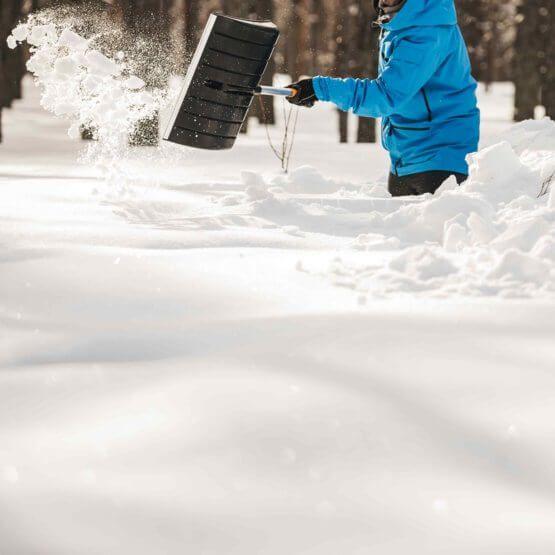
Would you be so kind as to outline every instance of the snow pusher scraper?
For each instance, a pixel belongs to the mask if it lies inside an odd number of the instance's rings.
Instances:
[[[213,150],[232,149],[255,95],[269,95],[287,97],[297,93],[292,89],[260,86],[261,79],[279,38],[279,31],[273,23],[240,19],[218,14],[211,14],[186,75],[184,85],[164,134],[165,140],[191,147]]]

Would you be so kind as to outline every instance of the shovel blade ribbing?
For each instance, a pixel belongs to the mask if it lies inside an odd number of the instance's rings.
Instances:
[[[212,150],[231,149],[246,118],[254,96],[255,89],[259,86],[262,76],[271,57],[280,34],[274,23],[245,20],[217,14],[211,14],[186,75],[184,85],[165,131],[164,139],[181,145]],[[214,87],[213,83],[222,83],[223,87]]]

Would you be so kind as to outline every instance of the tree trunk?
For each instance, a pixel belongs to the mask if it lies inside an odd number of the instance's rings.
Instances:
[[[336,39],[335,63],[337,72],[339,76],[345,76],[349,75],[351,54],[350,47],[352,44],[350,41],[349,31],[350,19],[348,10],[342,9],[340,5],[336,15],[335,29]],[[339,134],[339,139],[341,143],[348,143],[348,113],[338,110]]]
[[[170,42],[169,21],[169,10],[170,4],[168,0],[115,0],[111,9],[113,16],[121,21],[127,28],[129,35],[144,36],[159,43],[166,44]],[[135,131],[129,139],[130,144],[134,146],[156,146],[159,142],[159,116],[158,114],[139,123]],[[143,77],[148,87],[159,87],[164,85],[165,76],[162,72],[153,71],[157,68],[149,68],[153,70]],[[187,6],[197,3],[188,1]]]
[[[514,118],[516,122],[534,118],[535,108],[540,102],[541,79],[539,57],[542,51],[538,34],[538,20],[541,0],[527,0],[519,5],[517,18],[518,24],[515,48],[515,109]]]
[[[552,38],[548,41],[548,45],[546,53],[546,59],[549,63],[548,64],[543,92],[543,104],[546,109],[546,115],[552,119],[555,119],[555,38],[553,38],[555,34],[555,10],[551,7],[548,11],[547,31],[546,36]]]
[[[7,49],[5,64],[8,82],[7,84],[10,101],[17,100],[22,98],[22,80],[24,73],[23,69],[25,66],[23,56],[23,47],[19,47],[14,50]]]
[[[271,125],[275,125],[275,113],[274,98],[270,96],[262,96],[260,101],[256,101],[255,108],[256,114],[260,123]],[[258,19],[274,21],[274,11],[273,0],[259,0],[256,4],[256,15]],[[272,55],[262,79],[262,84],[269,85],[273,84],[276,68],[275,60]]]
[[[360,143],[376,143],[376,120],[372,118],[358,117],[357,142]]]
[[[306,0],[290,0],[289,7],[287,36],[286,63],[288,72],[292,80],[297,80],[307,73],[308,38],[305,26],[306,18]]]
[[[0,48],[0,144],[2,141],[2,112],[4,104],[3,97],[4,99],[4,71],[3,67],[2,52]]]
[[[356,77],[363,78],[375,78],[378,72],[379,30],[369,23],[375,19],[376,14],[372,4],[366,0],[359,0],[354,6],[357,8],[352,10],[353,15],[352,30],[353,35],[351,42],[355,50],[353,58],[356,65],[354,73]],[[357,143],[375,143],[376,139],[375,120],[374,119],[358,117]]]
[[[24,73],[22,69],[23,60],[21,49],[12,50],[8,48],[6,41],[16,23],[22,14],[23,3],[22,0],[3,0],[0,4],[0,109],[11,106],[13,100],[21,97],[21,82]],[[1,127],[1,118],[0,121],[0,141],[2,136]]]
[[[348,143],[349,125],[348,126],[349,120],[349,113],[338,109],[337,112],[338,112],[339,134],[339,139],[340,143]]]
[[[459,14],[459,23],[466,42],[473,70],[473,75],[481,82],[484,78],[484,56],[485,52],[484,45],[484,38],[485,32],[484,25],[488,22],[487,11],[487,0],[457,0],[457,7]]]
[[[192,57],[197,45],[197,42],[199,30],[199,18],[200,6],[198,0],[185,0],[184,19],[184,30],[186,50],[188,58]]]
[[[312,76],[317,74],[317,61],[318,47],[317,42],[318,38],[317,33],[317,26],[320,19],[320,14],[317,12],[323,8],[317,0],[307,0],[307,8],[305,26],[306,24],[306,44],[307,48],[306,65],[307,74]]]

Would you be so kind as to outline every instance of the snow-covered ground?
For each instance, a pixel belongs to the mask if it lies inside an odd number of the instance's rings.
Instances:
[[[484,146],[497,145],[475,157],[471,182],[432,198],[389,199],[384,187],[388,159],[378,145],[336,144],[336,115],[327,105],[300,114],[292,174],[285,177],[267,145],[264,129],[256,126],[229,152],[135,149],[128,160],[125,188],[102,181],[99,169],[76,162],[83,144],[67,138],[67,124],[42,110],[35,87],[27,80],[24,99],[4,114],[5,141],[0,147],[0,553],[8,555],[157,553],[226,554],[456,554],[542,555],[555,551],[555,321],[554,248],[555,194],[536,198],[554,167],[554,133],[551,121],[528,123],[510,131],[511,87],[499,84],[488,95],[481,90]]]

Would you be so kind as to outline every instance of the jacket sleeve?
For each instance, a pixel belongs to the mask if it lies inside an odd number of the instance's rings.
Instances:
[[[313,82],[316,95],[319,100],[333,102],[342,110],[347,111],[351,110],[357,115],[376,118],[390,115],[397,112],[425,86],[443,60],[443,29],[436,27],[419,28],[418,35],[400,39],[377,79],[367,79],[315,77]]]

